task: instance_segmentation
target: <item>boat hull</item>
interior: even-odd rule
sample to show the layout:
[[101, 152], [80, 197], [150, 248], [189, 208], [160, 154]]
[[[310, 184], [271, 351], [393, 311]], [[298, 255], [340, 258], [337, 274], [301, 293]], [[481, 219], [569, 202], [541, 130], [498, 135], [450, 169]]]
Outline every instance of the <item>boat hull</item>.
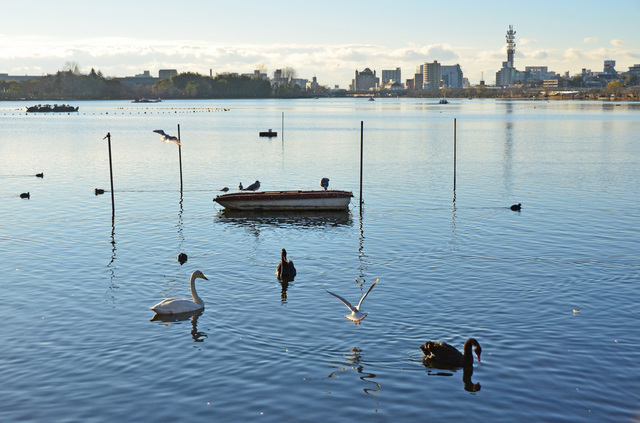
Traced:
[[262, 210], [266, 211], [281, 210], [347, 210], [353, 193], [346, 191], [328, 190], [326, 191], [281, 191], [247, 192], [225, 194], [217, 196], [213, 201], [228, 209], [235, 210]]

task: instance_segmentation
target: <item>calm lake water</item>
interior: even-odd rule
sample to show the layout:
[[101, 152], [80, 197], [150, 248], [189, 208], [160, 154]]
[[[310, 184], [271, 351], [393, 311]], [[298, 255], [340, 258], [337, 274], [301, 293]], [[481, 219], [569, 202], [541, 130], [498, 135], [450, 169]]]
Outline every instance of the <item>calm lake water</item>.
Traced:
[[[156, 104], [134, 104], [125, 101], [72, 103], [80, 107], [79, 114], [26, 115], [21, 109], [32, 102], [0, 102], [0, 275], [3, 297], [0, 330], [0, 421], [381, 421], [477, 421], [632, 422], [640, 420], [640, 207], [640, 103], [458, 100], [439, 106], [436, 99], [311, 99], [307, 100], [168, 101]], [[318, 189], [321, 177], [330, 177], [330, 188], [354, 191], [350, 212], [319, 215], [226, 214], [212, 200], [222, 187], [261, 181], [262, 190]], [[446, 341], [459, 348], [473, 335], [484, 351], [472, 374], [424, 366], [419, 345], [428, 340]], [[148, 307], [168, 296], [189, 296], [189, 275], [198, 268], [210, 279], [196, 285], [207, 306], [203, 313], [184, 321], [157, 321]], [[362, 305], [369, 315], [358, 327], [343, 318], [348, 310], [325, 288], [356, 302], [376, 278], [380, 280]], [[275, 269], [283, 246], [299, 273], [287, 286], [276, 280]], [[183, 190], [181, 194], [177, 145], [162, 143], [154, 128], [176, 135], [179, 124], [182, 142]], [[359, 208], [360, 122], [364, 122], [364, 207]], [[111, 206], [107, 133], [111, 134], [115, 204], [113, 222]], [[457, 123], [457, 178], [453, 186], [453, 121]], [[279, 131], [277, 139], [259, 138], [258, 131]], [[182, 266], [176, 259], [179, 251], [190, 257]], [[520, 202], [523, 210], [514, 213], [508, 206]], [[104, 195], [94, 196], [95, 187], [108, 190]]]

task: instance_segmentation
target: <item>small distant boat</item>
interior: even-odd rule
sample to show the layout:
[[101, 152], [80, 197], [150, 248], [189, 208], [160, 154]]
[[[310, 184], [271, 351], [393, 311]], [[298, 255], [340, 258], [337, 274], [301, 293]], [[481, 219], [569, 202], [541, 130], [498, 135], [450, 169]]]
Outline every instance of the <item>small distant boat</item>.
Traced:
[[439, 104], [449, 104], [448, 100], [444, 99], [441, 99], [439, 102]]
[[349, 207], [350, 200], [353, 195], [351, 191], [331, 190], [324, 191], [314, 190], [307, 191], [300, 190], [296, 191], [273, 191], [229, 193], [216, 196], [213, 201], [228, 209], [237, 210], [269, 211], [280, 210], [345, 210]]
[[369, 100], [367, 101], [374, 101], [376, 100], [372, 97], [369, 97]]
[[277, 136], [277, 132], [272, 131], [272, 129], [270, 129], [267, 131], [259, 132], [259, 136], [262, 137], [273, 137]]
[[77, 112], [80, 107], [75, 107], [65, 104], [61, 105], [55, 104], [52, 106], [48, 104], [43, 105], [39, 104], [29, 107], [25, 107], [26, 113], [35, 113], [60, 112], [58, 113], [65, 112]]
[[143, 98], [139, 99], [136, 99], [131, 102], [134, 103], [158, 103], [163, 101], [160, 98], [156, 99], [152, 99]]

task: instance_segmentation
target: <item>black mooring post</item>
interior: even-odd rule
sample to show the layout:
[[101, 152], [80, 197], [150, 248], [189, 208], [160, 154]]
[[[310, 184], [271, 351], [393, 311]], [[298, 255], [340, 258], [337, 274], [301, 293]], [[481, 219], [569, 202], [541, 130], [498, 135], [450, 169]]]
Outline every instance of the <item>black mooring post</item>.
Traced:
[[362, 204], [363, 200], [362, 197], [363, 175], [363, 121], [361, 121], [361, 133], [360, 142], [361, 146], [360, 153], [360, 209], [362, 208]]
[[181, 145], [180, 130], [180, 126], [178, 123], [177, 127], [178, 131], [178, 139], [179, 145], [178, 143], [179, 154], [179, 158], [180, 178], [180, 190], [182, 193], [183, 189], [183, 182], [182, 169], [181, 150]]
[[111, 189], [112, 211], [112, 220], [114, 219], [115, 215], [114, 189], [113, 182], [112, 156], [111, 149], [111, 136], [109, 132], [105, 137], [108, 141], [109, 162], [110, 168], [110, 183]]
[[453, 156], [454, 160], [453, 167], [453, 183], [454, 197], [455, 199], [456, 179], [456, 164], [457, 156], [456, 158], [457, 150], [457, 141], [456, 136], [457, 138], [456, 123], [456, 118], [454, 118], [454, 152]]

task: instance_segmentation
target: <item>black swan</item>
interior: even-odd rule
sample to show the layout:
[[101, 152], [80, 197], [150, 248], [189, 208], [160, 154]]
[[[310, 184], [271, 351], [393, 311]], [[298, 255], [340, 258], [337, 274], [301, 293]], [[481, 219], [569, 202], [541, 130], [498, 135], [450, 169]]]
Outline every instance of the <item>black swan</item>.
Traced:
[[479, 362], [480, 361], [481, 351], [480, 343], [474, 338], [468, 338], [465, 342], [463, 348], [464, 354], [460, 353], [456, 348], [446, 343], [442, 342], [427, 341], [425, 344], [420, 346], [420, 348], [424, 354], [424, 359], [444, 365], [456, 367], [468, 367], [473, 366], [473, 356], [471, 351], [472, 347], [477, 356]]
[[286, 250], [282, 247], [281, 254], [281, 260], [278, 265], [276, 271], [276, 275], [278, 280], [292, 280], [296, 275], [296, 270], [292, 261], [287, 260], [286, 254]]
[[511, 206], [510, 205], [510, 209], [513, 211], [520, 211], [521, 209], [521, 203], [517, 203], [519, 204], [515, 204]]

